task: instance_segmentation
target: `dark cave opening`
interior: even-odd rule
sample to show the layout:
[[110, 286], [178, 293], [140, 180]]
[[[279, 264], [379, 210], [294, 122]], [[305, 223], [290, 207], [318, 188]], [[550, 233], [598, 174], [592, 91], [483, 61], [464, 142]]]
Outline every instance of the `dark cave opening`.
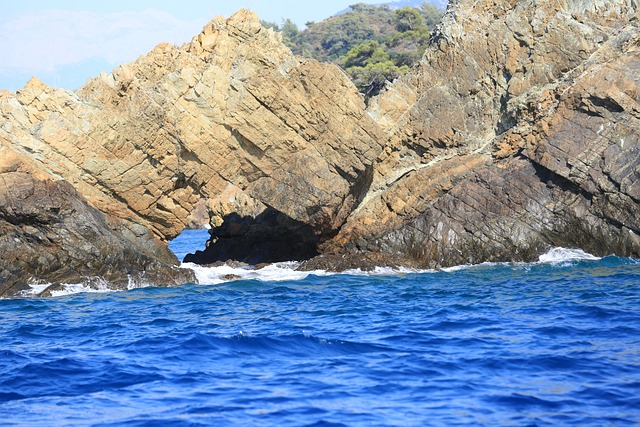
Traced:
[[184, 258], [184, 262], [206, 265], [218, 262], [236, 261], [252, 265], [288, 261], [299, 261], [309, 259], [317, 255], [320, 238], [309, 225], [296, 220], [272, 208], [267, 208], [256, 217], [244, 216], [234, 213], [225, 216], [222, 224], [209, 230], [210, 237], [205, 249], [187, 254]]

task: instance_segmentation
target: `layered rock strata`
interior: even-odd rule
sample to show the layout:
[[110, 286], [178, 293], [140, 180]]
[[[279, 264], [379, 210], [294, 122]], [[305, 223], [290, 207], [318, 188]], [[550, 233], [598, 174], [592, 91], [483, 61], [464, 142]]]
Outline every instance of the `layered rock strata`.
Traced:
[[406, 263], [432, 267], [488, 261], [534, 260], [552, 246], [578, 247], [599, 255], [616, 254], [627, 256], [640, 254], [640, 199], [639, 92], [640, 70], [637, 20], [638, 4], [632, 1], [494, 1], [453, 2], [418, 68], [390, 86], [370, 106], [369, 113], [385, 128], [390, 140], [374, 167], [374, 179], [368, 194], [326, 251], [344, 254], [380, 253], [405, 259]]
[[[552, 246], [578, 247], [600, 255], [640, 256], [639, 119], [638, 4], [633, 0], [477, 0], [452, 2], [420, 65], [387, 88], [366, 110], [362, 97], [338, 67], [296, 57], [282, 44], [280, 35], [261, 27], [255, 14], [243, 10], [227, 20], [217, 17], [189, 43], [179, 47], [163, 44], [139, 60], [93, 79], [75, 93], [51, 88], [34, 79], [16, 93], [0, 92], [0, 149], [19, 160], [4, 163], [0, 190], [3, 264], [1, 290], [24, 288], [29, 280], [62, 280], [84, 276], [108, 277], [119, 283], [141, 271], [167, 271], [171, 282], [184, 280], [165, 244], [187, 226], [210, 223], [212, 236], [208, 249], [189, 259], [201, 263], [233, 259], [253, 263], [319, 256], [305, 265], [335, 269], [378, 264], [400, 264], [430, 267], [485, 261], [532, 260]], [[72, 229], [79, 246], [94, 244], [82, 262], [80, 252], [70, 249], [32, 264], [39, 246], [50, 248]], [[21, 251], [26, 240], [32, 249]]]
[[48, 285], [55, 287], [61, 284], [82, 284], [86, 287], [97, 289], [128, 289], [147, 285], [166, 286], [189, 282], [194, 282], [195, 278], [192, 271], [174, 267], [174, 260], [168, 252], [158, 245], [153, 235], [143, 226], [125, 223], [117, 218], [109, 218], [88, 204], [68, 182], [48, 176], [30, 162], [7, 148], [0, 146], [0, 255], [0, 297], [11, 296], [32, 291], [32, 285]]
[[165, 240], [175, 237], [189, 221], [189, 216], [201, 200], [214, 198], [232, 184], [252, 197], [295, 220], [309, 224], [321, 233], [335, 231], [344, 221], [357, 199], [354, 189], [359, 176], [380, 152], [381, 135], [377, 126], [364, 111], [363, 101], [343, 72], [335, 66], [296, 58], [281, 42], [281, 35], [261, 27], [255, 14], [243, 10], [229, 19], [215, 18], [192, 42], [181, 47], [163, 44], [135, 62], [118, 68], [111, 74], [92, 79], [76, 93], [50, 88], [35, 80], [12, 96], [7, 96], [0, 105], [7, 122], [0, 136], [18, 150], [27, 151], [42, 162], [44, 168], [67, 180], [100, 209], [135, 218]]
[[[189, 225], [207, 220], [218, 233], [198, 262], [209, 262], [231, 256], [253, 261], [272, 261], [315, 255], [317, 242], [335, 234], [364, 193], [366, 169], [380, 153], [384, 133], [366, 113], [363, 99], [346, 76], [337, 66], [297, 58], [282, 44], [280, 34], [262, 27], [256, 15], [244, 9], [228, 19], [215, 18], [189, 43], [179, 47], [163, 44], [138, 60], [91, 80], [76, 92], [51, 88], [34, 78], [16, 94], [0, 93], [0, 144], [31, 161], [47, 176], [68, 182], [91, 205], [109, 218], [119, 218], [132, 234], [139, 225], [149, 229], [166, 252], [166, 243]], [[246, 201], [253, 207], [246, 218], [241, 211]], [[229, 199], [221, 197], [230, 189], [240, 195]], [[276, 230], [278, 235], [265, 245], [265, 237]], [[242, 231], [245, 224], [251, 224], [249, 232]]]

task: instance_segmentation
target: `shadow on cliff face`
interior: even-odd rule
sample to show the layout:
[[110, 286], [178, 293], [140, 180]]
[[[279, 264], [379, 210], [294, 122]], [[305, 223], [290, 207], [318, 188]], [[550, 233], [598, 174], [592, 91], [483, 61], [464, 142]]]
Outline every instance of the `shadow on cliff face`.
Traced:
[[207, 249], [185, 256], [184, 262], [206, 265], [217, 262], [236, 261], [252, 264], [305, 260], [318, 255], [318, 245], [320, 241], [320, 236], [316, 235], [311, 227], [271, 208], [267, 209], [257, 216], [241, 216], [236, 213], [232, 213], [224, 217], [224, 221], [221, 225], [210, 230], [211, 237], [207, 243]]

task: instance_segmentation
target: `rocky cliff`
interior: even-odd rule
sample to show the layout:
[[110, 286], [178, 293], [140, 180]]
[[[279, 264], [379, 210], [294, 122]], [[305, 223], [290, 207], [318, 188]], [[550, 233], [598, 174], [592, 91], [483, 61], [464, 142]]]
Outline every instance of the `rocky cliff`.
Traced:
[[50, 285], [48, 291], [60, 285], [81, 283], [85, 286], [96, 289], [112, 288], [125, 289], [149, 285], [164, 286], [195, 281], [192, 271], [174, 267], [175, 261], [156, 241], [149, 231], [143, 226], [127, 223], [120, 219], [106, 216], [88, 204], [67, 181], [56, 179], [42, 171], [40, 166], [14, 152], [5, 146], [0, 147], [0, 297], [16, 295], [24, 291], [30, 291], [31, 285]]
[[[109, 218], [116, 218], [134, 234], [140, 225], [150, 230], [158, 242], [151, 245], [167, 257], [166, 243], [189, 224], [211, 222], [216, 232], [207, 254], [201, 254], [193, 261], [210, 262], [231, 257], [253, 262], [306, 258], [317, 254], [316, 243], [335, 234], [366, 190], [366, 170], [380, 153], [385, 135], [365, 111], [364, 101], [339, 67], [295, 57], [281, 42], [281, 35], [261, 26], [256, 15], [244, 9], [228, 19], [215, 18], [189, 43], [180, 47], [162, 44], [137, 61], [95, 78], [74, 93], [49, 87], [35, 79], [14, 94], [0, 93], [0, 145], [33, 163], [35, 169], [56, 180], [68, 182], [92, 206]], [[40, 280], [49, 280], [49, 275], [42, 275], [33, 273]]]
[[640, 203], [639, 88], [640, 74], [637, 2], [629, 0], [605, 1], [453, 1], [419, 68], [387, 88], [371, 105], [369, 111], [390, 137], [374, 167], [374, 178], [369, 193], [325, 251], [381, 254], [383, 259], [393, 255], [409, 263], [430, 267], [487, 261], [532, 260], [552, 246], [578, 247], [599, 255], [613, 254], [638, 256], [640, 252]]
[[[0, 224], [3, 228], [1, 290], [29, 280], [62, 281], [64, 277], [101, 276], [143, 270], [154, 259], [154, 271], [175, 271], [165, 243], [187, 226], [209, 221], [213, 235], [207, 250], [189, 259], [201, 263], [232, 259], [255, 263], [318, 256], [311, 264], [336, 269], [368, 262], [436, 266], [492, 260], [531, 260], [553, 245], [579, 247], [595, 253], [640, 256], [638, 105], [638, 5], [635, 0], [562, 0], [558, 1], [464, 0], [452, 2], [419, 67], [391, 85], [366, 109], [362, 97], [339, 68], [293, 56], [275, 32], [261, 27], [255, 14], [242, 10], [227, 20], [217, 17], [189, 43], [179, 47], [163, 44], [139, 60], [93, 79], [75, 93], [48, 87], [35, 79], [15, 94], [0, 92], [0, 149], [21, 161], [5, 162], [0, 198]], [[26, 235], [35, 254], [49, 231], [82, 230], [99, 226], [99, 235], [113, 235], [93, 254], [113, 267], [111, 272], [100, 272], [100, 263], [86, 261], [72, 274], [60, 267], [76, 255], [67, 250], [51, 268], [25, 264], [5, 254], [32, 258], [21, 250]], [[130, 254], [113, 263], [107, 254], [128, 247], [147, 257], [129, 265]], [[70, 239], [79, 243], [97, 240], [91, 233]], [[51, 192], [56, 202], [44, 200]]]

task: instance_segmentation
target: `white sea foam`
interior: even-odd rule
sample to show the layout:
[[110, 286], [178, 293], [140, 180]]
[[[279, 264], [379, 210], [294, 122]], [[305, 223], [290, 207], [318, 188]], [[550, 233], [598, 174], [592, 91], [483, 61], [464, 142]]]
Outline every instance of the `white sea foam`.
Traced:
[[[49, 291], [50, 297], [58, 297], [81, 293], [102, 293], [119, 292], [123, 289], [117, 289], [107, 281], [100, 277], [88, 277], [84, 283], [61, 283], [55, 284], [38, 281], [32, 281], [29, 283], [30, 289], [21, 292], [19, 296], [28, 297], [35, 297], [39, 296], [51, 286], [56, 286]], [[130, 277], [128, 289], [144, 287], [144, 285], [134, 282]]]
[[377, 267], [373, 270], [369, 271], [358, 269], [347, 270], [339, 273], [324, 270], [302, 271], [297, 270], [299, 262], [280, 262], [258, 269], [249, 266], [245, 267], [235, 267], [227, 265], [215, 266], [202, 266], [190, 263], [183, 263], [181, 267], [190, 269], [194, 271], [199, 283], [205, 285], [213, 285], [227, 282], [235, 280], [256, 280], [264, 282], [273, 282], [294, 280], [303, 280], [310, 275], [325, 276], [340, 274], [362, 276], [384, 276], [428, 272], [432, 272], [435, 270], [421, 270], [405, 268]]
[[572, 249], [559, 247], [555, 247], [545, 254], [541, 255], [539, 258], [539, 262], [544, 263], [561, 263], [569, 261], [574, 261], [589, 260], [596, 261], [602, 259], [579, 249]]
[[50, 295], [53, 297], [57, 297], [80, 293], [105, 293], [114, 292], [118, 291], [111, 288], [106, 287], [96, 287], [82, 283], [77, 284], [63, 284], [62, 289], [52, 290]]
[[255, 280], [267, 282], [294, 280], [302, 280], [311, 274], [320, 275], [327, 275], [332, 274], [322, 270], [312, 271], [296, 271], [299, 263], [295, 262], [282, 262], [268, 265], [263, 268], [257, 269], [250, 267], [235, 267], [227, 265], [215, 266], [202, 266], [191, 263], [183, 263], [181, 267], [193, 270], [199, 283], [205, 285], [213, 285], [236, 280]]
[[52, 285], [49, 283], [30, 282], [28, 285], [30, 286], [30, 289], [20, 292], [21, 297], [22, 296], [37, 296], [40, 294], [50, 286]]
[[547, 253], [539, 256], [539, 261], [531, 263], [521, 262], [486, 262], [478, 264], [467, 264], [443, 268], [439, 270], [450, 273], [473, 268], [505, 266], [520, 268], [538, 264], [553, 264], [557, 265], [573, 261], [596, 261], [602, 259], [579, 249], [572, 249], [560, 247], [551, 248]]
[[[338, 273], [324, 270], [304, 271], [298, 271], [299, 262], [281, 262], [268, 265], [259, 269], [250, 266], [238, 267], [223, 265], [214, 267], [197, 265], [190, 263], [183, 263], [181, 267], [193, 270], [199, 283], [205, 285], [213, 285], [236, 280], [256, 280], [264, 282], [292, 281], [303, 280], [310, 275], [325, 276], [340, 274], [363, 276], [392, 276], [421, 273], [433, 273], [439, 271], [451, 273], [471, 268], [500, 266], [500, 265], [521, 267], [532, 265], [528, 263], [516, 262], [469, 264], [449, 267], [436, 270], [431, 269], [425, 270], [406, 268], [377, 267], [371, 271], [366, 271], [359, 269], [348, 270]], [[80, 293], [103, 293], [120, 291], [101, 278], [91, 277], [85, 283], [67, 284], [60, 284], [50, 291], [51, 296], [56, 297]], [[561, 264], [572, 261], [591, 260], [595, 261], [602, 259], [579, 249], [572, 249], [557, 247], [539, 257], [538, 263]], [[30, 289], [22, 292], [21, 296], [29, 297], [38, 296], [53, 284], [33, 281], [30, 285]], [[153, 286], [153, 283], [141, 283], [130, 279], [128, 289]]]
[[[107, 286], [98, 286], [93, 283], [90, 284], [86, 283], [82, 283], [70, 284], [62, 283], [56, 285], [56, 289], [52, 289], [49, 294], [53, 297], [57, 297], [80, 293], [106, 293], [119, 291]], [[48, 289], [53, 284], [49, 283], [38, 283], [36, 284], [30, 284], [30, 289], [21, 292], [20, 295], [26, 297], [31, 297], [38, 296]]]
[[466, 264], [448, 267], [441, 268], [440, 271], [449, 272], [449, 273], [464, 270], [471, 268], [484, 267], [482, 266], [489, 267], [497, 266], [501, 265], [508, 264], [510, 263], [485, 262], [484, 263], [476, 264]]
[[341, 274], [353, 275], [360, 276], [389, 276], [410, 274], [421, 273], [429, 273], [436, 272], [436, 270], [431, 270], [417, 269], [405, 267], [376, 267], [372, 270], [368, 270], [354, 269], [346, 270], [340, 273]]

